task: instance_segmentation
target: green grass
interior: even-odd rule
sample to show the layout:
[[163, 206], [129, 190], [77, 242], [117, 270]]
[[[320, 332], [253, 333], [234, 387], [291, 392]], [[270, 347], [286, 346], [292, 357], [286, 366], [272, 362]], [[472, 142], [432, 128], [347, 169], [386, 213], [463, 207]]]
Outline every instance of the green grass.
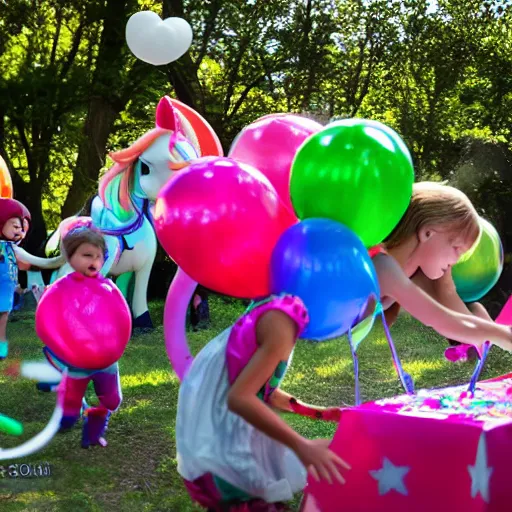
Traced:
[[[111, 420], [107, 437], [109, 444], [107, 448], [80, 449], [80, 427], [68, 433], [59, 435], [43, 450], [22, 462], [49, 462], [52, 468], [52, 475], [46, 478], [24, 479], [0, 478], [0, 511], [5, 512], [32, 511], [71, 511], [75, 512], [120, 510], [124, 512], [161, 511], [185, 512], [199, 510], [191, 502], [176, 470], [174, 432], [178, 382], [172, 371], [164, 349], [162, 328], [160, 324], [151, 335], [134, 336], [120, 362], [124, 404]], [[320, 344], [300, 341], [295, 352], [293, 363], [282, 388], [307, 402], [325, 405], [352, 404], [354, 396], [352, 363], [346, 341], [342, 339]], [[48, 420], [54, 407], [54, 394], [38, 393], [33, 382], [7, 378], [1, 372], [13, 360], [40, 358], [41, 345], [34, 333], [33, 313], [25, 312], [8, 326], [12, 350], [9, 359], [0, 364], [0, 411], [24, 422], [26, 431], [20, 439], [0, 434], [0, 447], [14, 446], [38, 432]], [[417, 388], [442, 386], [468, 381], [474, 364], [450, 364], [442, 357], [446, 342], [434, 333], [407, 316], [401, 316], [393, 329], [394, 338], [405, 369], [414, 377]], [[401, 390], [382, 330], [378, 325], [359, 349], [362, 394], [364, 401], [399, 394]], [[226, 303], [217, 297], [211, 300], [212, 329], [188, 335], [192, 351], [197, 352], [206, 342], [236, 319], [244, 308], [237, 302]], [[287, 414], [286, 419], [301, 434], [310, 438], [332, 436], [336, 427], [332, 425]], [[512, 367], [512, 357], [494, 347], [481, 378], [488, 378], [505, 373]], [[153, 303], [151, 307], [153, 319], [162, 319], [163, 303]], [[94, 396], [88, 393], [89, 401], [94, 403]]]

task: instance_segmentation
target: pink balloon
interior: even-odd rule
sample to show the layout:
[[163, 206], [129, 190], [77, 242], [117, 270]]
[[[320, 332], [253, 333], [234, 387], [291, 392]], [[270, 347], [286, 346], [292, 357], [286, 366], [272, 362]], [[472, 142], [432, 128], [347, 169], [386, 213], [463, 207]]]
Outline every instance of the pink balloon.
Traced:
[[167, 354], [172, 366], [180, 381], [182, 381], [192, 363], [193, 359], [188, 344], [186, 336], [186, 324], [187, 312], [189, 305], [198, 284], [190, 278], [179, 266], [177, 272], [169, 289], [165, 304], [163, 325], [166, 350]]
[[106, 368], [120, 359], [131, 336], [132, 322], [130, 310], [120, 290], [108, 279], [101, 276], [87, 277], [75, 272], [58, 280], [43, 294], [36, 311], [36, 332], [45, 345], [61, 360], [74, 367], [90, 370]]
[[269, 114], [257, 120], [242, 130], [235, 139], [229, 153], [229, 157], [253, 166], [262, 172], [271, 182], [285, 205], [293, 211], [290, 196], [289, 187], [291, 164], [299, 148], [306, 139], [323, 128], [321, 124], [302, 116], [291, 114]]
[[157, 199], [155, 207], [155, 225], [158, 238], [169, 256], [195, 281], [217, 292], [233, 296], [251, 298], [270, 294], [270, 261], [273, 248], [283, 232], [298, 220], [283, 204], [268, 179], [252, 167], [224, 157], [205, 157], [195, 161], [164, 186]]

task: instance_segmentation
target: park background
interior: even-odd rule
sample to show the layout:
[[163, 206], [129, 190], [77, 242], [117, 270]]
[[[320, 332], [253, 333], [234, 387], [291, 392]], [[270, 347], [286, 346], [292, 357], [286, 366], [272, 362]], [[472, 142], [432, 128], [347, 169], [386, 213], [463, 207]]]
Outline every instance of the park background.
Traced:
[[[505, 251], [505, 266], [501, 279], [483, 301], [494, 316], [512, 290], [512, 50], [512, 7], [508, 0], [399, 0], [267, 0], [102, 1], [12, 0], [0, 3], [0, 153], [11, 171], [16, 198], [28, 205], [34, 221], [26, 249], [38, 254], [49, 230], [56, 228], [61, 219], [77, 213], [96, 190], [99, 176], [111, 165], [107, 153], [125, 147], [153, 126], [157, 101], [166, 93], [200, 111], [218, 133], [226, 153], [240, 129], [263, 115], [274, 112], [296, 112], [321, 122], [358, 116], [379, 120], [394, 128], [406, 141], [414, 160], [416, 180], [444, 180], [466, 192], [481, 214], [499, 230]], [[149, 291], [152, 315], [158, 325], [153, 333], [134, 336], [121, 363], [124, 403], [111, 422], [107, 450], [80, 450], [78, 430], [57, 439], [33, 461], [49, 461], [53, 468], [52, 477], [38, 481], [0, 478], [0, 510], [115, 510], [194, 511], [176, 472], [173, 432], [178, 385], [165, 354], [161, 327], [163, 300], [176, 267], [161, 251], [154, 266]], [[319, 345], [300, 343], [285, 388], [305, 400], [330, 405], [353, 402], [353, 376], [349, 351], [343, 339]], [[125, 42], [125, 29], [128, 18], [139, 10], [153, 10], [164, 17], [177, 16], [187, 19], [195, 31], [192, 49], [175, 63], [156, 67], [134, 59]], [[472, 364], [453, 365], [442, 358], [445, 341], [406, 316], [400, 318], [393, 335], [407, 371], [413, 375], [419, 388], [462, 382], [471, 374]], [[382, 332], [378, 326], [360, 351], [363, 399], [372, 399], [401, 392]], [[33, 384], [0, 377], [0, 410], [24, 420], [28, 437], [43, 427], [53, 407], [53, 397], [35, 392]], [[244, 310], [241, 302], [217, 296], [210, 297], [211, 328], [190, 334], [195, 352]], [[39, 357], [41, 345], [33, 331], [33, 311], [24, 310], [11, 325], [13, 357]], [[335, 427], [288, 416], [290, 423], [309, 437], [332, 435]], [[494, 348], [483, 377], [510, 372], [512, 357]]]

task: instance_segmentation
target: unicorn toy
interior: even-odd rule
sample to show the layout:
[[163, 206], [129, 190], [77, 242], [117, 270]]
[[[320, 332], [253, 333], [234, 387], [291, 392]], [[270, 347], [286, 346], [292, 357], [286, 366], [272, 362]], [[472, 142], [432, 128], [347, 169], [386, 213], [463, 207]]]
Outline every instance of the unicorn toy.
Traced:
[[[123, 274], [134, 273], [133, 293], [127, 299], [131, 306], [134, 328], [153, 328], [147, 304], [147, 288], [157, 249], [157, 242], [152, 221], [152, 210], [159, 191], [175, 174], [189, 165], [192, 160], [202, 156], [223, 156], [219, 139], [209, 124], [195, 111], [177, 100], [164, 96], [157, 106], [155, 127], [127, 148], [110, 154], [114, 164], [100, 179], [98, 193], [90, 204], [90, 222], [104, 234], [108, 251], [108, 256], [102, 269], [102, 275], [119, 276]], [[58, 251], [62, 237], [77, 222], [84, 222], [83, 217], [74, 216], [63, 221], [49, 239], [45, 247], [46, 254]], [[53, 274], [52, 281], [71, 272], [70, 265], [66, 264]]]

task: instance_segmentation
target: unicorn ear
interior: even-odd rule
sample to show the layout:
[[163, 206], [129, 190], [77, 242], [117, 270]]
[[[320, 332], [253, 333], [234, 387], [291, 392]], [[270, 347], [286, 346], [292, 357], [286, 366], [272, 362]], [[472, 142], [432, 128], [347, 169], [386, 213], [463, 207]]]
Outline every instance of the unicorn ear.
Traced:
[[156, 111], [156, 122], [155, 120], [156, 127], [176, 132], [181, 131], [181, 125], [178, 117], [169, 97], [164, 95], [159, 102]]
[[198, 157], [202, 156], [201, 148], [196, 134], [191, 124], [187, 118], [183, 114], [183, 113], [176, 109], [175, 111], [180, 122], [183, 128], [181, 132], [185, 137], [192, 145], [194, 149], [198, 156]]

